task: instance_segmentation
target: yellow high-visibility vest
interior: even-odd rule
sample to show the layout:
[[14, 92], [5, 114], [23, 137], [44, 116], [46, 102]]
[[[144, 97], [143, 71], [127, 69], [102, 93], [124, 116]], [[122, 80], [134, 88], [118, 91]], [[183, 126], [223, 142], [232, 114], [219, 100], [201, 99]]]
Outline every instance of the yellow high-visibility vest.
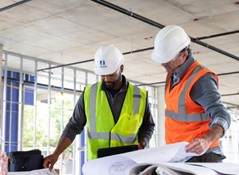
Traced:
[[84, 93], [84, 101], [85, 111], [87, 122], [88, 144], [88, 160], [97, 158], [97, 150], [101, 148], [105, 148], [119, 146], [129, 145], [138, 143], [138, 139], [137, 134], [140, 127], [142, 123], [145, 111], [146, 103], [146, 91], [133, 85], [129, 83], [128, 89], [126, 94], [119, 118], [119, 119], [115, 125], [114, 119], [107, 97], [105, 93], [102, 89], [102, 82], [95, 83], [97, 84], [86, 86]]

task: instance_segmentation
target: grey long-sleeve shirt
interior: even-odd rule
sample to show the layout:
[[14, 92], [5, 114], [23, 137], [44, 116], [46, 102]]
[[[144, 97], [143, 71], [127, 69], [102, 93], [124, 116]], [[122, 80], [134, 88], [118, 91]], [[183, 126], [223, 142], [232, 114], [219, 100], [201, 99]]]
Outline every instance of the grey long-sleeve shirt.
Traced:
[[[209, 73], [201, 77], [194, 85], [191, 90], [190, 95], [193, 101], [202, 106], [205, 110], [208, 116], [212, 118], [212, 123], [211, 121], [210, 126], [214, 125], [212, 124], [216, 124], [221, 125], [224, 131], [224, 134], [229, 127], [231, 122], [231, 118], [229, 113], [225, 106], [223, 104], [221, 100], [221, 96], [218, 91], [218, 88], [216, 80], [213, 74]], [[183, 65], [182, 65], [176, 69], [172, 77], [172, 84], [171, 88], [172, 88], [177, 85], [180, 81], [180, 80], [185, 74], [188, 69], [195, 61], [195, 60], [192, 54], [190, 54], [188, 58]], [[217, 148], [214, 150], [208, 150], [220, 154], [222, 154], [221, 150]]]
[[[76, 135], [81, 133], [86, 123], [86, 118], [84, 104], [84, 92], [83, 92], [80, 97], [75, 107], [73, 114], [65, 128], [62, 134], [62, 137], [66, 137], [72, 140], [73, 141], [74, 140]], [[102, 87], [102, 88], [105, 92], [113, 114], [115, 123], [118, 121], [120, 114], [121, 110], [127, 90], [128, 86], [128, 82], [124, 76], [123, 75], [123, 80], [124, 84], [120, 90], [116, 92], [110, 91]], [[142, 124], [139, 129], [138, 136], [139, 143], [143, 141], [147, 144], [149, 141], [153, 133], [155, 125], [150, 110], [149, 105], [147, 99], [145, 112]]]

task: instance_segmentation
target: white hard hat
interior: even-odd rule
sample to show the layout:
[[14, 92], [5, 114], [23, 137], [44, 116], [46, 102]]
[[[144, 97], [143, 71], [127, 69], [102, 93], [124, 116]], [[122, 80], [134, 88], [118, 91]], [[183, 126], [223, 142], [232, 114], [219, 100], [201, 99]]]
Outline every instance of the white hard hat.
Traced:
[[185, 48], [190, 45], [190, 39], [189, 37], [184, 30], [184, 29], [178, 26], [174, 25], [168, 25], [158, 32], [154, 42], [154, 49], [151, 55], [152, 60], [159, 63], [164, 63], [168, 62], [175, 57], [176, 57], [179, 52]]
[[94, 65], [94, 70], [95, 74], [100, 75], [108, 75], [113, 73], [120, 68], [124, 61], [124, 57], [123, 55], [118, 48], [111, 44], [111, 45], [102, 46], [97, 50], [95, 54]]

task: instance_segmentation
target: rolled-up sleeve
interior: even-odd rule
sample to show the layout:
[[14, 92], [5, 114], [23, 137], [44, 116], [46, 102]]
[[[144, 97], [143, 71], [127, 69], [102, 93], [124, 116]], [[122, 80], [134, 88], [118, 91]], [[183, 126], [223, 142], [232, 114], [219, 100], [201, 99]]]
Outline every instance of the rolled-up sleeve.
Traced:
[[76, 135], [81, 133], [84, 128], [84, 127], [86, 123], [86, 119], [84, 105], [84, 93], [82, 93], [78, 100], [76, 105], [75, 106], [73, 113], [69, 121], [64, 129], [62, 134], [61, 137], [66, 137], [73, 141], [75, 139]]
[[205, 110], [208, 116], [212, 118], [212, 123], [211, 121], [210, 126], [217, 124], [221, 126], [224, 130], [224, 134], [229, 127], [231, 123], [231, 117], [229, 112], [222, 102], [220, 92], [219, 94], [217, 83], [213, 74], [209, 73], [207, 74], [206, 74], [197, 81], [194, 85], [190, 93], [192, 100], [202, 106]]

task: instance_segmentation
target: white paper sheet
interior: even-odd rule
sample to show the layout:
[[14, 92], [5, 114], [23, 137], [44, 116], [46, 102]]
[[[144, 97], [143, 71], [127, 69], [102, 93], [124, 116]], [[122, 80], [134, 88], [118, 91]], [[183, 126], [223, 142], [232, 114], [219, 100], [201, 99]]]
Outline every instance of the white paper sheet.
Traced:
[[17, 172], [8, 172], [8, 175], [57, 175], [57, 174], [53, 169], [51, 173], [48, 168], [46, 168], [44, 169], [35, 170], [31, 171]]
[[239, 175], [239, 164], [234, 163], [230, 163], [226, 162], [228, 163], [189, 163], [193, 165], [198, 165], [204, 167], [206, 167], [218, 172], [225, 175]]
[[136, 164], [143, 163], [150, 163], [152, 164], [164, 162], [176, 162], [189, 156], [195, 156], [195, 154], [193, 153], [186, 153], [185, 149], [185, 145], [189, 143], [186, 142], [182, 142], [174, 144], [170, 144], [154, 148], [150, 148], [121, 154], [101, 158], [89, 161], [86, 162], [83, 166], [83, 171], [84, 175], [94, 175], [98, 173], [99, 172], [103, 172], [100, 174], [109, 175], [124, 175], [132, 169]]
[[110, 157], [101, 158], [94, 160], [86, 162], [83, 167], [83, 171], [82, 169], [84, 175], [95, 175], [99, 174], [106, 175], [129, 175], [130, 170], [137, 164], [136, 162], [126, 157], [122, 156], [108, 156]]
[[180, 142], [178, 143], [165, 145], [163, 146], [151, 148], [135, 151], [130, 152], [122, 154], [119, 154], [119, 155], [127, 157], [130, 159], [131, 159], [138, 163], [151, 163], [170, 162], [177, 162], [187, 157], [197, 156], [196, 155], [195, 153], [186, 153], [185, 148], [185, 146], [189, 143], [187, 142]]
[[165, 166], [174, 170], [176, 170], [186, 173], [190, 173], [196, 175], [218, 175], [218, 173], [210, 169], [204, 167], [198, 166], [194, 166], [189, 164], [183, 163], [163, 163], [159, 165], [159, 168], [155, 169], [157, 174], [158, 169], [160, 169], [160, 166]]

